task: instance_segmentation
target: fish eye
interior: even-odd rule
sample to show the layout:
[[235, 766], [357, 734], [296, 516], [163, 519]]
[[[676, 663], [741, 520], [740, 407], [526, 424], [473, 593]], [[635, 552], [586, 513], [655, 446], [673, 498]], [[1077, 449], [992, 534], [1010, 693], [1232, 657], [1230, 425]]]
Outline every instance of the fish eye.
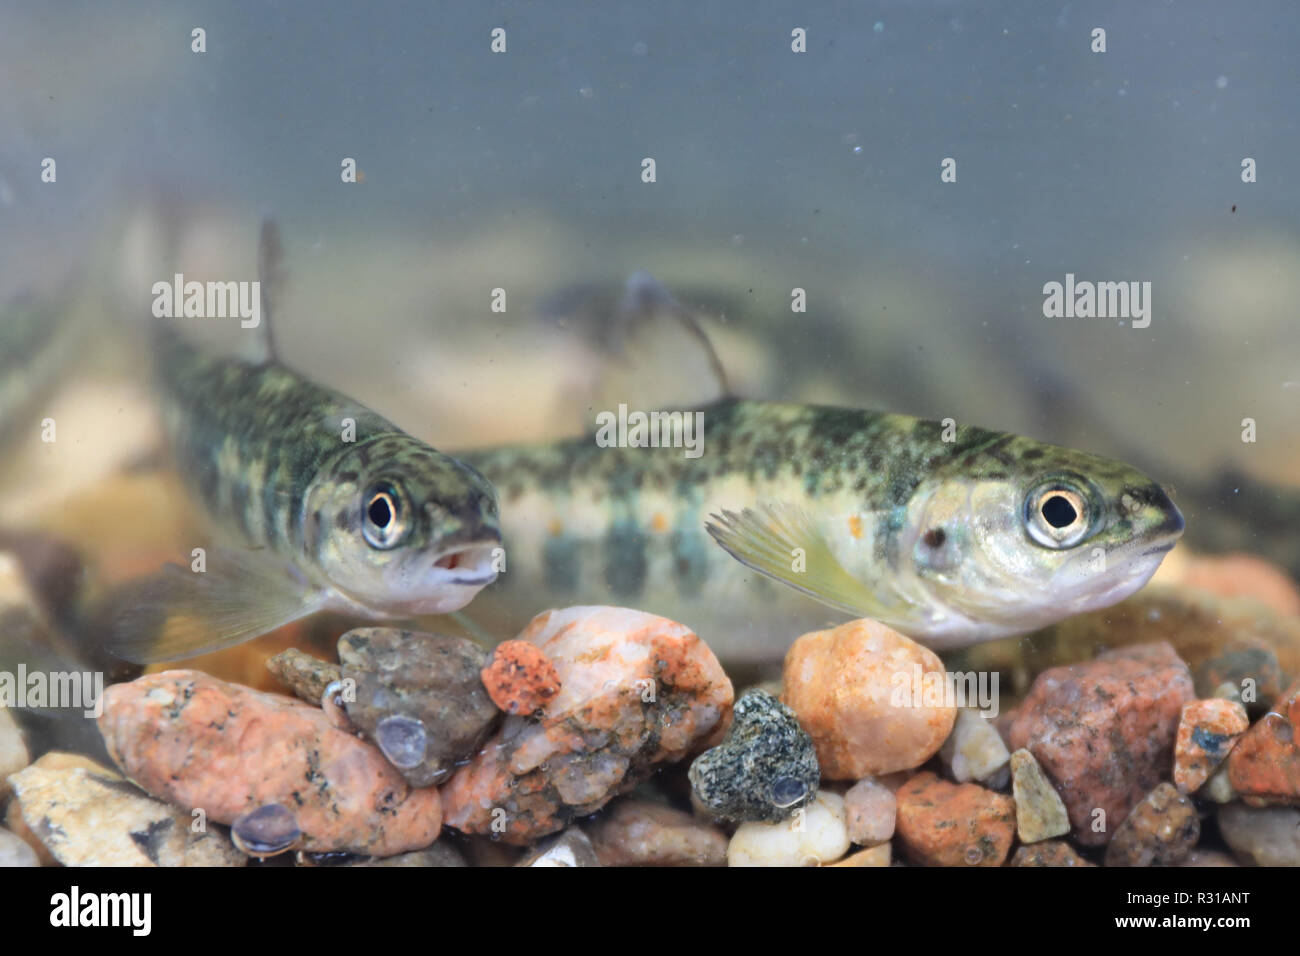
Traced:
[[1025, 523], [1027, 531], [1036, 542], [1052, 549], [1063, 549], [1075, 546], [1087, 537], [1091, 528], [1093, 512], [1086, 491], [1068, 481], [1056, 479], [1041, 483], [1030, 492], [1025, 501]]
[[377, 549], [389, 549], [400, 543], [407, 531], [407, 509], [404, 504], [404, 495], [396, 486], [388, 482], [378, 482], [370, 487], [363, 497], [362, 531], [368, 543]]

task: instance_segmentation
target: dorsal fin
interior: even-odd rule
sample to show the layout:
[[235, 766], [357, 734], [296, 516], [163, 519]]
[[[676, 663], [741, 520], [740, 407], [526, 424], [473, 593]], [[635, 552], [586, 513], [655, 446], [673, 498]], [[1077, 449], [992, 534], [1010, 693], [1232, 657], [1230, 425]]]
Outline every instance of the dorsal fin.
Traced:
[[278, 362], [273, 329], [274, 307], [279, 302], [279, 294], [283, 284], [283, 255], [278, 226], [274, 219], [268, 217], [263, 220], [260, 231], [258, 255], [258, 267], [260, 298], [261, 327], [265, 354], [263, 361], [267, 363]]
[[700, 344], [704, 351], [720, 391], [720, 398], [731, 397], [731, 392], [724, 367], [708, 335], [700, 324], [694, 312], [681, 304], [661, 282], [647, 271], [639, 270], [629, 277], [625, 285], [625, 292], [618, 308], [618, 315], [624, 325], [630, 325], [637, 319], [657, 311], [663, 311], [672, 314]]

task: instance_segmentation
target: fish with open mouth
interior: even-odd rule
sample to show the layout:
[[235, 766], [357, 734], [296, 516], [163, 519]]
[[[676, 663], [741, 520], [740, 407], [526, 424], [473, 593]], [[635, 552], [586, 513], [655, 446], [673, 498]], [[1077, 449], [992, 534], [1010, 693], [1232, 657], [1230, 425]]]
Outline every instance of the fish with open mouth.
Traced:
[[975, 426], [844, 408], [726, 399], [703, 408], [702, 454], [694, 458], [673, 447], [602, 447], [593, 437], [462, 453], [498, 489], [510, 565], [466, 615], [485, 624], [515, 612], [576, 603], [622, 603], [672, 618], [694, 628], [724, 660], [778, 658], [799, 633], [829, 624], [827, 609], [879, 620], [939, 650], [1031, 631], [1069, 616], [1118, 603], [1146, 583], [1183, 531], [1183, 516], [1159, 484], [1122, 462]]
[[[166, 435], [179, 472], [200, 499], [226, 540], [189, 567], [171, 565], [116, 599], [105, 643], [116, 655], [134, 661], [176, 659], [237, 644], [317, 611], [332, 610], [365, 620], [398, 620], [457, 611], [496, 578], [501, 544], [495, 490], [478, 471], [406, 433], [381, 416], [341, 394], [306, 380], [269, 355], [262, 363], [206, 354], [165, 319], [153, 320], [156, 374]], [[274, 232], [263, 228], [263, 259], [273, 258]], [[262, 319], [270, 329], [269, 299], [263, 299]]]

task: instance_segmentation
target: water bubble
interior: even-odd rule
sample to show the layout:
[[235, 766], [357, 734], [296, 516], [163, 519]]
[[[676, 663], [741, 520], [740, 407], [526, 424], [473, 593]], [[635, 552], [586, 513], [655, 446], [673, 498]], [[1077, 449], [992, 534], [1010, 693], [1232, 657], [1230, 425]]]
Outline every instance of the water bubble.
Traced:
[[423, 723], [417, 719], [401, 715], [393, 715], [382, 720], [376, 730], [376, 741], [387, 759], [398, 769], [409, 769], [417, 766], [424, 760], [427, 744], [427, 735]]
[[1216, 87], [1221, 90], [1226, 88], [1229, 82], [1227, 76], [1219, 75], [1215, 82]]
[[984, 855], [982, 850], [978, 846], [972, 845], [967, 847], [964, 854], [966, 862], [970, 865], [975, 866], [982, 862]]
[[873, 31], [878, 34], [883, 32], [885, 27], [883, 21], [877, 21], [873, 26]]

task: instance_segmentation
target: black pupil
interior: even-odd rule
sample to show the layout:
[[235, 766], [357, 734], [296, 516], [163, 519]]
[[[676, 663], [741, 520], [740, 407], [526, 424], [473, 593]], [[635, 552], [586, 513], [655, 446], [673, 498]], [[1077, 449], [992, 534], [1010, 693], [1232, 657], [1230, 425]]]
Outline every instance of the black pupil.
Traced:
[[1042, 505], [1041, 512], [1044, 519], [1053, 527], [1059, 529], [1069, 527], [1077, 520], [1078, 514], [1075, 508], [1068, 499], [1060, 495], [1052, 495]]
[[386, 528], [392, 520], [392, 510], [386, 495], [377, 495], [371, 501], [368, 508], [368, 517], [375, 526], [381, 528]]

